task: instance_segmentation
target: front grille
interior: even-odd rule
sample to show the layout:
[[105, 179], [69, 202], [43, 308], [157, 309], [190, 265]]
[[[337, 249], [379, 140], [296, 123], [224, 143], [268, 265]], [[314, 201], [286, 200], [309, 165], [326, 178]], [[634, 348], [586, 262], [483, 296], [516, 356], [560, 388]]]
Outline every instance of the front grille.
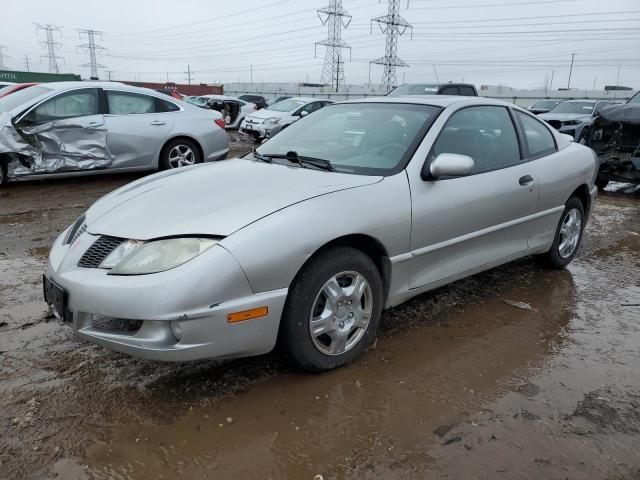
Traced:
[[103, 235], [94, 242], [84, 254], [78, 263], [78, 267], [93, 268], [97, 268], [106, 257], [121, 244], [125, 241], [125, 239]]

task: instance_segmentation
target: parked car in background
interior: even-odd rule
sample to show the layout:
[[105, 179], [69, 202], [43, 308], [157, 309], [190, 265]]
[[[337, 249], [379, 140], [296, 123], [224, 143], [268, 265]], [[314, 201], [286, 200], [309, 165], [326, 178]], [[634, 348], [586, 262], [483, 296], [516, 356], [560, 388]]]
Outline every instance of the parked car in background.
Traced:
[[18, 84], [12, 85], [5, 87], [7, 88], [0, 89], [0, 98], [8, 95], [13, 93], [38, 84], [39, 83], [22, 83]]
[[235, 97], [220, 95], [206, 95], [198, 97], [198, 101], [205, 101], [204, 105], [199, 106], [220, 112], [225, 120], [225, 128], [230, 129], [238, 129], [241, 123], [247, 115], [251, 114], [257, 110], [257, 106], [254, 104]]
[[207, 103], [208, 99], [206, 97], [198, 96], [185, 96], [182, 100], [199, 107], [205, 107]]
[[271, 105], [287, 99], [292, 98], [291, 96], [281, 96], [270, 100], [267, 105]]
[[415, 95], [443, 95], [466, 96], [478, 96], [475, 86], [471, 84], [457, 83], [448, 83], [444, 84], [407, 84], [401, 85], [395, 88], [386, 95], [390, 97], [395, 97]]
[[259, 95], [251, 94], [247, 94], [237, 97], [241, 100], [255, 104], [258, 109], [261, 109], [267, 107], [268, 103], [265, 97]]
[[527, 110], [532, 113], [537, 115], [548, 112], [562, 102], [562, 100], [541, 100], [530, 106]]
[[621, 105], [612, 105], [602, 108], [585, 135], [584, 142], [596, 151], [601, 161], [596, 184], [599, 188], [604, 189], [610, 181], [616, 181], [640, 185], [640, 93], [638, 93], [625, 104]]
[[303, 117], [308, 115], [334, 102], [333, 101], [304, 97], [292, 97], [255, 112], [247, 116], [242, 122], [240, 126], [239, 132], [243, 134], [251, 135], [257, 140], [274, 136], [279, 132]]
[[423, 292], [531, 254], [552, 268], [564, 268], [576, 256], [596, 195], [597, 158], [591, 149], [570, 140], [519, 107], [488, 98], [426, 97], [357, 100], [328, 106], [295, 123], [241, 159], [185, 169], [173, 175], [158, 174], [129, 184], [101, 198], [58, 237], [51, 248], [44, 283], [45, 299], [55, 313], [81, 338], [130, 355], [161, 361], [184, 361], [265, 354], [278, 344], [305, 369], [315, 372], [335, 368], [354, 360], [374, 343], [382, 312]]
[[229, 139], [223, 128], [224, 122], [219, 113], [201, 109], [173, 99], [152, 90], [130, 86], [114, 82], [58, 82], [31, 86], [0, 99], [0, 181], [69, 176], [118, 171], [137, 171], [172, 168], [225, 158], [229, 149]]
[[602, 108], [613, 104], [613, 102], [607, 101], [585, 99], [583, 100], [567, 100], [561, 102], [547, 113], [538, 115], [554, 128], [577, 139], [579, 138], [582, 128], [591, 123], [594, 118]]

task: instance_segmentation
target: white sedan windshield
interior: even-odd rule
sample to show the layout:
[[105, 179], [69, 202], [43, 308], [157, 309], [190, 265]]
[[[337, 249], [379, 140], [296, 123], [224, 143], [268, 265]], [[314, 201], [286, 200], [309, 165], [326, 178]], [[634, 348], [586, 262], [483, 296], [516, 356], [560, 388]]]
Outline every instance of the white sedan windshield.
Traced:
[[266, 156], [283, 156], [290, 152], [294, 152], [299, 156], [311, 157], [317, 159], [328, 160], [336, 171], [354, 173], [377, 175], [393, 174], [404, 167], [408, 158], [421, 140], [441, 108], [429, 105], [392, 103], [348, 103], [328, 106], [291, 125], [258, 148], [257, 153]]

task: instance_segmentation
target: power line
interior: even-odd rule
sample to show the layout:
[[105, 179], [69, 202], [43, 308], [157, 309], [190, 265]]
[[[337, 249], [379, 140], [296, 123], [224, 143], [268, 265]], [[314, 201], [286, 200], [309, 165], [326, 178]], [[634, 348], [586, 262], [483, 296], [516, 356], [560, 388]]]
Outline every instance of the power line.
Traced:
[[102, 38], [102, 32], [90, 29], [78, 29], [80, 39], [84, 35], [86, 35], [87, 43], [81, 44], [76, 47], [84, 53], [89, 53], [89, 62], [82, 65], [83, 67], [90, 66], [90, 78], [94, 79], [98, 79], [98, 68], [105, 68], [107, 67], [97, 62], [97, 54], [107, 51], [102, 45], [97, 45], [95, 42], [96, 37]]
[[335, 88], [337, 92], [340, 82], [344, 83], [344, 70], [339, 67], [342, 62], [342, 49], [352, 49], [347, 43], [342, 40], [342, 29], [348, 27], [351, 22], [352, 16], [342, 7], [342, 0], [330, 0], [329, 5], [316, 11], [323, 25], [327, 25], [328, 29], [327, 39], [316, 43], [315, 46], [321, 45], [327, 47], [321, 78], [321, 83], [333, 85], [335, 79]]
[[48, 59], [48, 69], [49, 73], [59, 73], [59, 60], [64, 62], [64, 58], [56, 56], [56, 51], [60, 49], [62, 45], [61, 43], [54, 40], [54, 33], [56, 32], [61, 35], [61, 27], [48, 24], [35, 24], [37, 32], [41, 30], [45, 31], [45, 41], [39, 43], [46, 47], [47, 53], [41, 57]]
[[383, 65], [384, 69], [381, 84], [385, 90], [389, 91], [396, 85], [396, 67], [408, 67], [409, 65], [398, 57], [397, 53], [398, 43], [398, 38], [404, 34], [409, 28], [413, 34], [413, 27], [400, 14], [400, 0], [388, 0], [388, 6], [387, 15], [375, 18], [371, 20], [371, 29], [375, 21], [380, 28], [381, 32], [386, 34], [385, 55], [369, 63]]

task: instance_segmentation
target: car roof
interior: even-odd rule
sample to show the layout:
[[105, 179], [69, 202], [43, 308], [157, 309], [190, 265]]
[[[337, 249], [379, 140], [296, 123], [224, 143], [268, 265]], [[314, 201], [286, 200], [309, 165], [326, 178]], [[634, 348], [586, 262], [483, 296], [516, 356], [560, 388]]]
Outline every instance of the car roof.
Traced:
[[462, 104], [481, 105], [486, 105], [515, 106], [511, 103], [494, 99], [482, 97], [468, 96], [429, 95], [410, 95], [406, 96], [390, 97], [385, 96], [356, 99], [339, 102], [340, 103], [397, 103], [422, 104], [442, 107], [445, 108], [458, 103]]
[[572, 99], [570, 100], [566, 100], [561, 103], [563, 103], [567, 102], [568, 103], [579, 103], [577, 102], [583, 103], [587, 102], [588, 103], [596, 103], [602, 100], [590, 99]]

